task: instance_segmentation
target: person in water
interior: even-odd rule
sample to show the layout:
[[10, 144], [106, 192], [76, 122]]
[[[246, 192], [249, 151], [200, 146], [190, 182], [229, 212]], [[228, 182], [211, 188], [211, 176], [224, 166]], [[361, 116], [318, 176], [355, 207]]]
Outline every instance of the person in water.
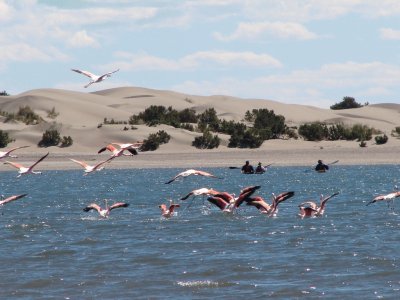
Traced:
[[318, 160], [318, 163], [315, 168], [315, 171], [320, 172], [324, 172], [328, 170], [329, 170], [329, 166], [325, 164], [324, 164], [322, 160]]
[[257, 167], [256, 168], [255, 173], [257, 174], [261, 174], [265, 172], [266, 170], [266, 168], [262, 166], [261, 162], [259, 162]]
[[245, 163], [246, 164], [242, 166], [241, 171], [244, 174], [254, 174], [254, 170], [253, 166], [248, 162], [250, 161], [246, 161]]

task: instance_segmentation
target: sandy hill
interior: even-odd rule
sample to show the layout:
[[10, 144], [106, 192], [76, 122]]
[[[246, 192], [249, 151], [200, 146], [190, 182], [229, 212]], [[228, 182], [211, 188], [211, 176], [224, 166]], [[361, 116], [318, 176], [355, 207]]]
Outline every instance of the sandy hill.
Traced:
[[[356, 109], [335, 111], [309, 106], [285, 104], [270, 100], [250, 99], [243, 99], [226, 96], [200, 96], [184, 94], [171, 91], [154, 90], [136, 87], [122, 87], [89, 93], [85, 93], [54, 89], [41, 89], [28, 91], [18, 95], [0, 97], [0, 111], [17, 112], [20, 107], [29, 106], [47, 122], [37, 125], [25, 125], [19, 122], [7, 123], [1, 123], [1, 129], [9, 132], [16, 142], [9, 146], [24, 145], [36, 146], [44, 131], [53, 121], [60, 130], [61, 135], [71, 136], [74, 142], [73, 146], [64, 149], [56, 147], [51, 147], [51, 152], [87, 152], [96, 153], [99, 148], [109, 142], [130, 142], [145, 139], [149, 133], [156, 132], [161, 129], [166, 130], [172, 137], [170, 143], [161, 147], [159, 151], [163, 152], [186, 151], [197, 151], [191, 145], [191, 141], [199, 134], [163, 125], [156, 127], [136, 126], [137, 130], [128, 125], [103, 125], [100, 129], [98, 125], [105, 119], [119, 121], [127, 121], [130, 116], [139, 113], [151, 105], [171, 106], [175, 109], [193, 108], [198, 112], [202, 112], [206, 109], [211, 107], [215, 108], [220, 118], [238, 121], [242, 120], [246, 111], [261, 108], [266, 108], [284, 116], [287, 124], [291, 126], [297, 126], [304, 123], [313, 121], [330, 122], [342, 122], [346, 124], [363, 124], [376, 128], [389, 135], [396, 126], [400, 126], [400, 104], [385, 104], [371, 105]], [[59, 115], [54, 119], [48, 118], [48, 112], [54, 108]], [[220, 135], [225, 139], [219, 150], [233, 151], [223, 146], [227, 144], [228, 136]], [[277, 146], [277, 141], [272, 141], [261, 147]], [[130, 129], [123, 130], [125, 126]]]

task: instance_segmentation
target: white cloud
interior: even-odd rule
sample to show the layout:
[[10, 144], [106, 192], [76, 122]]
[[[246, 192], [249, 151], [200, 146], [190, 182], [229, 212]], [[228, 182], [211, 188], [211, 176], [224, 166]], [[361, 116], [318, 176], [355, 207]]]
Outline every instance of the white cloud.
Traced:
[[387, 40], [400, 40], [400, 30], [396, 30], [389, 28], [381, 28], [380, 31], [380, 35], [382, 39]]
[[57, 50], [53, 48], [50, 48], [46, 51], [36, 48], [28, 44], [22, 43], [14, 44], [0, 46], [0, 61], [6, 61], [4, 62], [11, 61], [25, 62], [34, 61], [42, 61], [63, 60], [67, 58], [64, 54], [61, 53]]
[[316, 34], [311, 32], [305, 27], [301, 24], [289, 22], [254, 22], [250, 23], [240, 22], [236, 30], [231, 35], [225, 36], [220, 33], [215, 33], [214, 36], [218, 39], [224, 41], [229, 41], [241, 39], [256, 39], [264, 34], [268, 34], [276, 37], [284, 39], [288, 39], [292, 38], [302, 40], [308, 40], [317, 38]]
[[88, 47], [96, 47], [99, 45], [97, 41], [93, 38], [88, 35], [85, 29], [81, 31], [79, 31], [74, 34], [68, 40], [68, 42], [69, 46], [77, 48]]
[[11, 20], [13, 17], [14, 12], [11, 6], [10, 6], [2, 0], [0, 0], [0, 22]]

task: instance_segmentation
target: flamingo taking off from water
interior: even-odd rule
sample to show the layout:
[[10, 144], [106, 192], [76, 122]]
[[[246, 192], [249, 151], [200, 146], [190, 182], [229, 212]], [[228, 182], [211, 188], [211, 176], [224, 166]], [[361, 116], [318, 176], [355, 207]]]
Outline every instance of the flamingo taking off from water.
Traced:
[[29, 174], [41, 174], [41, 172], [37, 171], [33, 171], [33, 168], [39, 163], [46, 158], [49, 154], [49, 151], [47, 154], [43, 156], [37, 161], [29, 167], [25, 167], [20, 164], [8, 161], [5, 161], [4, 164], [8, 164], [20, 170], [18, 171], [19, 175], [16, 177], [21, 177], [22, 175]]
[[213, 178], [217, 178], [222, 179], [210, 173], [203, 171], [191, 169], [190, 169], [188, 170], [187, 170], [178, 174], [173, 178], [164, 184], [169, 184], [176, 180], [177, 179], [181, 177], [187, 177], [191, 175], [197, 175], [209, 177]]
[[113, 156], [104, 161], [102, 161], [95, 165], [90, 165], [83, 161], [81, 161], [73, 159], [70, 158], [71, 161], [82, 166], [84, 169], [84, 175], [86, 175], [90, 173], [104, 169], [104, 164], [115, 158]]
[[205, 195], [209, 196], [210, 195], [214, 195], [222, 193], [212, 189], [205, 188], [201, 188], [199, 189], [193, 190], [186, 195], [181, 198], [180, 200], [185, 200], [189, 198], [190, 196], [197, 197], [195, 196]]
[[223, 211], [223, 212], [228, 213], [232, 213], [258, 189], [261, 187], [259, 186], [251, 186], [241, 190], [240, 196], [236, 198], [228, 193], [225, 192], [208, 197], [207, 200], [211, 203], [215, 205]]
[[119, 69], [103, 74], [99, 76], [87, 71], [76, 69], [70, 69], [73, 71], [84, 75], [90, 78], [90, 82], [86, 85], [84, 87], [86, 88], [90, 86], [91, 84], [100, 82], [104, 80], [108, 77], [111, 77], [112, 74], [118, 71], [119, 71]]
[[101, 217], [107, 218], [109, 215], [111, 210], [118, 208], [128, 207], [129, 205], [128, 203], [120, 202], [114, 203], [113, 205], [109, 206], [108, 205], [107, 199], [105, 199], [105, 208], [100, 207], [98, 204], [94, 203], [89, 204], [89, 205], [84, 208], [83, 207], [83, 211], [88, 212], [93, 209], [97, 211]]
[[395, 187], [396, 191], [394, 191], [390, 193], [382, 195], [376, 196], [373, 200], [366, 204], [366, 206], [367, 206], [373, 203], [383, 201], [388, 201], [388, 205], [390, 205], [390, 203], [393, 203], [395, 198], [400, 197], [400, 191], [398, 191], [397, 186]]
[[181, 207], [179, 206], [181, 205], [172, 203], [172, 200], [170, 200], [170, 203], [168, 209], [167, 206], [164, 204], [159, 205], [159, 207], [161, 211], [161, 215], [166, 218], [172, 217], [176, 208]]
[[14, 195], [4, 199], [0, 201], [0, 205], [4, 205], [8, 203], [24, 197], [28, 194], [21, 194], [19, 195]]
[[299, 207], [300, 211], [299, 215], [301, 218], [308, 217], [318, 217], [323, 215], [324, 213], [326, 204], [328, 200], [329, 200], [340, 193], [339, 192], [337, 192], [325, 198], [321, 194], [320, 198], [320, 205], [318, 206], [315, 202], [311, 201], [307, 201], [300, 204]]
[[[111, 143], [106, 146], [102, 148], [97, 153], [101, 153], [107, 150], [111, 152], [112, 153], [111, 157], [130, 156], [137, 155], [138, 153], [137, 149], [142, 145], [141, 143], [129, 144], [113, 143]], [[126, 151], [130, 152], [128, 153], [130, 154], [123, 153]], [[115, 145], [119, 147], [119, 149], [114, 146]]]
[[13, 158], [17, 158], [17, 156], [15, 155], [13, 155], [10, 153], [18, 149], [30, 147], [28, 146], [19, 146], [21, 147], [16, 147], [4, 152], [1, 152], [0, 150], [0, 159], [8, 157]]
[[278, 212], [278, 205], [282, 202], [294, 196], [294, 192], [292, 191], [287, 191], [289, 192], [284, 192], [276, 196], [273, 192], [272, 195], [272, 203], [271, 205], [266, 202], [263, 198], [259, 196], [251, 198], [246, 199], [247, 205], [254, 206], [258, 209], [261, 213], [266, 214], [269, 216], [276, 216]]

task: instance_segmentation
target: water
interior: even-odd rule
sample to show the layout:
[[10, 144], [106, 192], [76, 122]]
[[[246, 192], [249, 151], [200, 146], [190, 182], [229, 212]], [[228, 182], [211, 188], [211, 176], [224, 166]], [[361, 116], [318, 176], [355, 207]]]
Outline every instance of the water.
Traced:
[[[100, 173], [83, 176], [81, 171], [47, 171], [40, 175], [16, 178], [16, 172], [0, 172], [0, 192], [7, 196], [27, 192], [28, 196], [0, 208], [0, 299], [7, 299], [176, 299], [237, 299], [244, 296], [253, 299], [296, 299], [300, 298], [349, 299], [396, 299], [400, 293], [400, 204], [391, 209], [384, 202], [365, 206], [377, 194], [393, 191], [394, 185], [400, 184], [399, 166], [338, 166], [324, 174], [317, 174], [303, 167], [272, 167], [264, 175], [241, 175], [239, 170], [222, 169], [204, 169], [224, 179], [189, 177], [167, 185], [163, 184], [183, 169], [104, 170]], [[238, 194], [241, 188], [250, 185], [262, 185], [257, 194], [269, 199], [272, 192], [295, 191], [295, 196], [281, 204], [278, 216], [272, 219], [262, 215], [253, 207], [241, 206], [235, 215], [225, 215], [215, 207], [208, 208], [200, 197], [182, 203], [176, 216], [168, 220], [160, 218], [159, 204], [181, 197], [193, 189], [209, 187]], [[301, 219], [297, 217], [299, 203], [309, 199], [317, 200], [320, 194], [329, 195], [337, 191], [341, 193], [329, 201], [323, 218]], [[81, 208], [94, 201], [101, 204], [104, 198], [131, 203], [128, 208], [113, 210], [109, 219], [102, 219], [94, 212], [84, 213]]]

